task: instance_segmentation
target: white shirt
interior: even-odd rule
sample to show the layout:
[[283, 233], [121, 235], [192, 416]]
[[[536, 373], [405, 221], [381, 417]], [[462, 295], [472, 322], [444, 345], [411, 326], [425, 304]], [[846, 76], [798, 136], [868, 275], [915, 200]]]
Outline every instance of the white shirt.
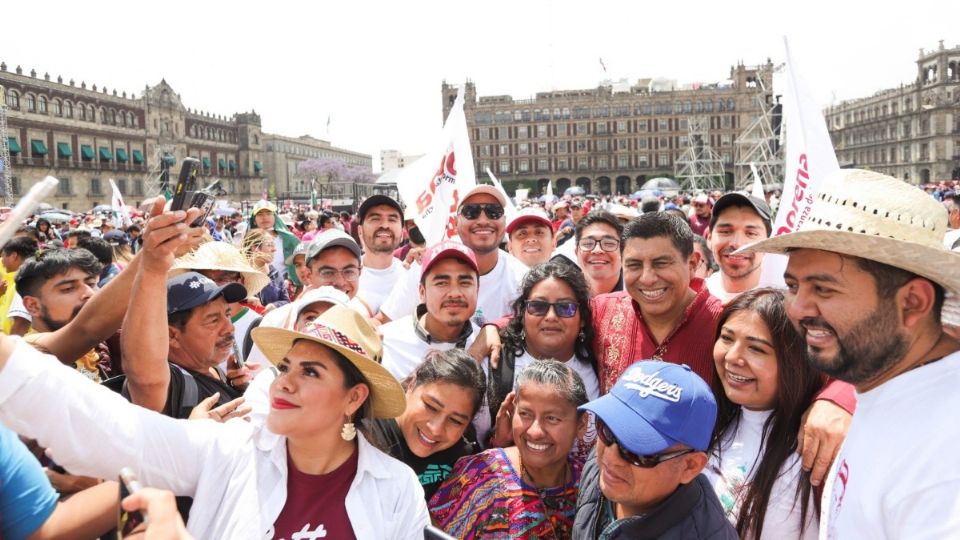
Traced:
[[17, 317], [24, 319], [28, 322], [32, 322], [32, 317], [25, 307], [21, 295], [18, 293], [14, 292], [14, 296], [8, 311], [7, 316], [8, 318]]
[[[382, 365], [386, 369], [400, 381], [410, 375], [423, 361], [430, 351], [445, 351], [455, 348], [456, 344], [451, 342], [425, 341], [414, 331], [414, 315], [409, 315], [383, 325], [380, 327], [383, 345], [383, 356]], [[475, 339], [479, 331], [477, 327], [471, 325], [472, 331], [465, 343], [464, 348], [468, 348]]]
[[[723, 285], [722, 276], [722, 271], [717, 271], [704, 280], [711, 295], [719, 299], [723, 305], [726, 305], [743, 292], [727, 292]], [[762, 269], [756, 270], [761, 272], [761, 278], [758, 284], [755, 288], [772, 288], [785, 289], [786, 285], [781, 276], [770, 277], [764, 278]]]
[[[752, 411], [741, 407], [741, 416], [737, 425], [725, 432], [721, 438], [719, 458], [716, 451], [710, 454], [708, 464], [703, 472], [712, 485], [729, 521], [735, 525], [739, 517], [743, 501], [764, 452], [763, 426], [773, 411]], [[799, 539], [816, 539], [818, 532], [818, 523], [812, 489], [806, 517], [806, 523], [802, 536], [800, 532], [801, 518], [801, 502], [798, 497], [797, 487], [801, 481], [802, 463], [799, 456], [794, 452], [780, 468], [780, 475], [773, 485], [765, 514], [760, 540]]]
[[846, 438], [826, 480], [821, 517], [821, 539], [943, 539], [960, 537], [960, 468], [954, 463], [960, 443], [957, 415], [960, 408], [960, 352], [955, 352], [938, 361], [906, 372], [867, 392], [857, 394], [857, 409]]
[[948, 249], [952, 249], [953, 245], [960, 237], [960, 229], [950, 229], [945, 233], [943, 242], [945, 247]]
[[406, 270], [402, 262], [395, 257], [391, 257], [391, 265], [385, 269], [377, 269], [365, 266], [360, 275], [357, 294], [369, 308], [372, 313], [376, 314], [397, 284], [402, 283]]
[[[500, 250], [496, 266], [488, 273], [479, 277], [477, 311], [471, 320], [479, 326], [511, 314], [511, 305], [520, 293], [520, 284], [528, 269], [524, 264], [510, 254]], [[407, 272], [406, 279], [398, 282], [397, 286], [379, 309], [392, 320], [408, 315], [414, 314], [419, 303], [420, 264], [414, 263]]]
[[[16, 347], [0, 375], [0, 420], [11, 429], [48, 447], [57, 462], [73, 473], [101, 478], [116, 478], [122, 466], [131, 466], [144, 485], [195, 498], [187, 528], [196, 539], [261, 539], [271, 529], [287, 500], [287, 461], [286, 438], [269, 431], [257, 415], [248, 422], [237, 419], [220, 424], [210, 420], [177, 420], [131, 404], [115, 392], [90, 382], [72, 368], [60, 364], [54, 356], [42, 354], [16, 337]], [[372, 447], [361, 435], [359, 439], [358, 470], [344, 501], [348, 516], [357, 538], [384, 539], [388, 538], [423, 539], [423, 528], [429, 523], [422, 487], [410, 467]], [[96, 441], [96, 452], [90, 453], [91, 441]]]

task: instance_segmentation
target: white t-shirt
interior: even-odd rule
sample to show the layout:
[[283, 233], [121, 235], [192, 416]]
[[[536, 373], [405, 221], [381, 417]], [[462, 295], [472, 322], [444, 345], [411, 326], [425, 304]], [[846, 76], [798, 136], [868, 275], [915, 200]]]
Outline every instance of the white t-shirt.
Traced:
[[14, 296], [8, 311], [7, 316], [8, 318], [17, 317], [24, 319], [29, 322], [32, 322], [32, 317], [25, 307], [21, 295], [18, 293], [14, 292]]
[[[722, 271], [717, 271], [704, 280], [711, 295], [719, 299], [724, 306], [743, 293], [727, 292], [723, 285], [722, 276]], [[779, 277], [764, 277], [762, 269], [756, 270], [761, 272], [761, 278], [756, 288], [772, 288], [785, 289], [786, 285], [781, 276]]]
[[[703, 472], [712, 485], [729, 521], [735, 525], [739, 516], [743, 501], [765, 448], [765, 442], [762, 437], [764, 424], [773, 411], [753, 411], [741, 408], [741, 417], [736, 426], [726, 431], [721, 440], [721, 460], [715, 450], [709, 457], [708, 465]], [[800, 535], [801, 515], [801, 502], [797, 496], [797, 486], [801, 480], [802, 463], [798, 454], [792, 454], [782, 466], [779, 477], [773, 485], [764, 518], [761, 539], [779, 540], [784, 539], [816, 539], [818, 534], [818, 521], [811, 489], [804, 531]]]
[[960, 437], [956, 415], [960, 408], [960, 352], [955, 352], [938, 361], [906, 372], [870, 391], [857, 394], [857, 409], [846, 438], [826, 480], [821, 517], [821, 539], [869, 538], [874, 539], [943, 539], [960, 537], [960, 469], [955, 463]]
[[398, 283], [402, 283], [406, 272], [404, 265], [399, 259], [392, 257], [390, 266], [385, 269], [376, 269], [368, 267], [363, 267], [359, 280], [357, 294], [375, 315], [379, 311], [381, 306]]
[[[511, 305], [520, 293], [520, 283], [528, 268], [521, 262], [508, 253], [499, 250], [497, 265], [488, 273], [479, 277], [477, 311], [472, 319], [478, 326], [511, 314]], [[392, 320], [408, 315], [414, 314], [419, 303], [420, 264], [414, 262], [406, 274], [406, 279], [398, 281], [397, 286], [379, 309]]]
[[960, 229], [949, 229], [945, 234], [943, 244], [948, 249], [952, 249], [953, 245], [960, 237]]
[[[600, 397], [599, 381], [593, 367], [574, 356], [565, 362], [566, 365], [579, 374], [584, 383], [588, 399], [591, 401]], [[485, 394], [481, 405], [472, 422], [480, 438], [493, 427], [487, 398]], [[514, 386], [520, 373], [536, 359], [526, 351], [520, 356], [514, 359]], [[597, 437], [592, 417], [587, 432], [584, 436], [584, 440], [592, 443]], [[485, 373], [489, 378], [489, 359], [485, 359], [482, 366]], [[481, 444], [486, 444], [486, 441], [481, 441]], [[585, 453], [590, 452], [588, 447]]]
[[[428, 353], [432, 351], [445, 351], [455, 348], [456, 344], [451, 342], [425, 341], [420, 337], [414, 329], [414, 315], [409, 315], [380, 326], [383, 346], [383, 355], [382, 366], [386, 369], [400, 381], [406, 378], [421, 364]], [[471, 325], [472, 332], [466, 340], [464, 348], [468, 348], [477, 337], [479, 329]]]

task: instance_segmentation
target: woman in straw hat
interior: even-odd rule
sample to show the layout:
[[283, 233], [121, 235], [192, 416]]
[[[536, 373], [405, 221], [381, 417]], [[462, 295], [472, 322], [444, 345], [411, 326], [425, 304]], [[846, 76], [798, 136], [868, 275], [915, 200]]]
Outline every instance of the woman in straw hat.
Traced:
[[[397, 381], [379, 363], [382, 345], [372, 328], [352, 309], [337, 306], [327, 311], [301, 333], [275, 328], [258, 328], [252, 335], [280, 373], [270, 388], [271, 407], [265, 422], [230, 419], [224, 423], [176, 420], [132, 405], [110, 390], [85, 383], [77, 373], [19, 340], [0, 336], [0, 422], [48, 447], [58, 462], [73, 472], [113, 479], [124, 465], [132, 467], [144, 485], [195, 498], [187, 526], [195, 538], [286, 538], [299, 537], [421, 539], [428, 519], [422, 488], [410, 468], [371, 446], [353, 426], [365, 417], [396, 417], [405, 409], [404, 393]], [[89, 454], [89, 440], [97, 440], [97, 453]]]

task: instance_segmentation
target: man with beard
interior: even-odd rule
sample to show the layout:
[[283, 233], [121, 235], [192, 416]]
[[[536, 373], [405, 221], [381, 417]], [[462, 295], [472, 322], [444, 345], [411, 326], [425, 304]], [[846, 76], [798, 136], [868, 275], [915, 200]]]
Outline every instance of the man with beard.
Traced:
[[479, 272], [476, 258], [472, 250], [458, 242], [444, 241], [430, 248], [423, 254], [420, 275], [419, 296], [420, 302], [415, 315], [408, 315], [381, 327], [383, 342], [383, 366], [399, 380], [403, 380], [416, 369], [431, 350], [444, 351], [454, 348], [465, 349], [472, 342], [477, 330], [469, 321], [477, 306]]
[[393, 253], [398, 247], [402, 239], [403, 212], [398, 202], [385, 195], [373, 195], [365, 200], [360, 206], [358, 212], [358, 228], [364, 251], [362, 259], [363, 271], [360, 276], [357, 294], [369, 309], [371, 314], [375, 315], [380, 311], [380, 307], [406, 271], [402, 261], [394, 257]]
[[[519, 294], [519, 285], [528, 268], [513, 256], [499, 249], [499, 245], [503, 238], [506, 224], [505, 215], [506, 198], [495, 186], [481, 184], [468, 191], [458, 205], [457, 231], [463, 245], [471, 249], [475, 255], [480, 277], [477, 310], [473, 318], [475, 324], [482, 325], [487, 321], [496, 320], [511, 313], [511, 304]], [[418, 281], [421, 273], [419, 264], [412, 264], [405, 281], [400, 282], [383, 305], [377, 319], [384, 323], [414, 313], [418, 304]]]
[[870, 171], [840, 170], [826, 177], [809, 216], [798, 231], [746, 246], [745, 252], [786, 253], [790, 259], [785, 273], [788, 316], [806, 341], [808, 362], [831, 376], [854, 384], [858, 394], [858, 405], [846, 439], [829, 472], [820, 520], [821, 538], [955, 538], [960, 528], [960, 470], [944, 461], [960, 447], [960, 430], [955, 429], [955, 413], [960, 407], [960, 344], [944, 333], [940, 318], [946, 290], [960, 292], [960, 257], [943, 246], [948, 214], [941, 204], [918, 189], [896, 179]]
[[[95, 256], [84, 248], [71, 249], [50, 249], [26, 260], [19, 268], [16, 279], [16, 289], [22, 298], [24, 307], [31, 317], [31, 327], [27, 334], [56, 332], [75, 318], [85, 304], [98, 290], [99, 276], [102, 266]], [[74, 364], [77, 370], [97, 382], [110, 376], [110, 363], [105, 348], [97, 348], [75, 360]]]
[[734, 254], [738, 249], [746, 245], [769, 237], [771, 232], [770, 209], [766, 202], [758, 198], [737, 193], [728, 193], [720, 198], [714, 205], [707, 233], [713, 255], [720, 268], [720, 272], [715, 273], [705, 280], [710, 293], [726, 304], [742, 293], [755, 288], [765, 286], [782, 286], [782, 282], [760, 283], [763, 254], [758, 253], [744, 254]]

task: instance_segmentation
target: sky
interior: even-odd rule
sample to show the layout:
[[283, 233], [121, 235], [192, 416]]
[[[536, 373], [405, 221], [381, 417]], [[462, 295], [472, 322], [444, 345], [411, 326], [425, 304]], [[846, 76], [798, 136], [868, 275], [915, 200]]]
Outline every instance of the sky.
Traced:
[[820, 104], [865, 96], [915, 80], [918, 49], [934, 50], [942, 38], [947, 48], [960, 46], [960, 1], [920, 0], [886, 5], [860, 0], [783, 2], [750, 0], [669, 2], [633, 1], [584, 2], [561, 0], [406, 1], [191, 1], [140, 2], [92, 0], [79, 9], [74, 1], [44, 1], [42, 17], [35, 12], [18, 21], [15, 10], [6, 9], [0, 37], [0, 57], [11, 71], [18, 65], [44, 73], [137, 94], [164, 78], [180, 95], [186, 107], [228, 116], [253, 109], [261, 115], [264, 131], [289, 136], [310, 134], [340, 147], [371, 154], [377, 172], [380, 149], [396, 149], [406, 154], [426, 153], [442, 127], [441, 83], [475, 82], [479, 96], [508, 94], [519, 100], [547, 90], [594, 88], [604, 79], [665, 77], [682, 83], [727, 80], [731, 66], [783, 62], [785, 35], [802, 76]]

